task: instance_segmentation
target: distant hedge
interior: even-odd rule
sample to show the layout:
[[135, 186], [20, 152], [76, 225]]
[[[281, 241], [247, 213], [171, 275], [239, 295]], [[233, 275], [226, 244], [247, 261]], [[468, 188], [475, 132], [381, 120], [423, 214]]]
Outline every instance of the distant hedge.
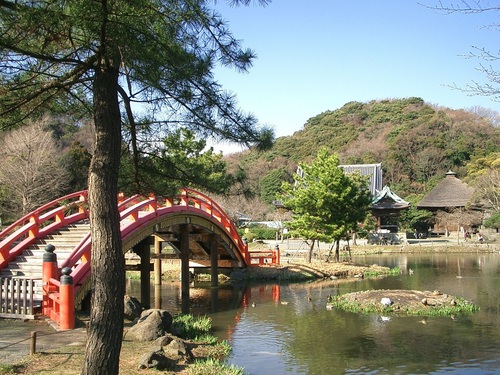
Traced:
[[242, 228], [238, 230], [239, 233], [242, 238], [246, 238], [247, 242], [251, 242], [254, 240], [272, 240], [276, 239], [276, 229], [265, 227], [252, 227], [250, 228]]

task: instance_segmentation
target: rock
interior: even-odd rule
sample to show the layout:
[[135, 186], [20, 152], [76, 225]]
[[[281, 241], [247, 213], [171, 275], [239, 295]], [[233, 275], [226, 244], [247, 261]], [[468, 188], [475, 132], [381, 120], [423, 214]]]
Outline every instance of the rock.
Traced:
[[142, 312], [142, 307], [139, 301], [134, 297], [128, 296], [130, 295], [125, 295], [124, 300], [124, 315], [125, 319], [132, 321], [134, 321], [138, 318], [139, 318]]
[[173, 361], [188, 360], [192, 359], [192, 355], [190, 351], [184, 342], [177, 338], [173, 338], [167, 346], [163, 347], [164, 355], [168, 357], [169, 359]]
[[427, 298], [423, 298], [421, 301], [422, 304], [426, 306], [428, 305], [428, 303]]
[[391, 299], [387, 297], [383, 297], [383, 299], [382, 297], [380, 303], [385, 306], [389, 306], [393, 303]]
[[143, 311], [140, 318], [136, 324], [129, 329], [128, 334], [138, 341], [152, 341], [164, 335], [171, 330], [172, 322], [172, 318], [171, 314], [164, 310], [154, 309]]
[[167, 335], [160, 337], [154, 342], [154, 344], [160, 347], [163, 347], [168, 345], [168, 344], [176, 337], [168, 334]]
[[154, 351], [146, 354], [141, 358], [140, 363], [138, 367], [140, 369], [147, 369], [154, 368], [158, 370], [166, 370], [174, 367], [175, 363], [166, 356], [162, 349], [157, 351]]

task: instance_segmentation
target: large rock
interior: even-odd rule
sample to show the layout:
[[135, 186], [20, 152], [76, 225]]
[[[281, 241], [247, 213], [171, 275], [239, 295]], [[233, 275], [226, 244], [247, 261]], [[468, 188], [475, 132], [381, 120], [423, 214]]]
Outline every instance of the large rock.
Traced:
[[134, 297], [127, 295], [125, 295], [124, 300], [124, 315], [125, 319], [132, 321], [134, 321], [140, 317], [142, 312], [142, 307], [139, 301]]
[[153, 347], [158, 348], [142, 356], [139, 366], [139, 369], [153, 368], [158, 370], [173, 369], [175, 365], [187, 363], [193, 361], [193, 355], [189, 347], [184, 340], [169, 334], [158, 338], [154, 343]]
[[172, 322], [172, 315], [165, 310], [153, 309], [145, 310], [135, 325], [130, 328], [127, 335], [138, 341], [152, 341], [164, 335], [171, 330]]
[[158, 370], [165, 370], [173, 368], [175, 365], [175, 361], [171, 361], [168, 357], [166, 357], [164, 353], [161, 349], [157, 351], [153, 351], [142, 356], [140, 363], [138, 367], [140, 369], [147, 369], [154, 368]]
[[178, 338], [174, 338], [165, 346], [163, 346], [163, 351], [165, 356], [166, 356], [171, 360], [176, 361], [188, 361], [192, 359], [192, 354], [187, 346], [184, 341]]

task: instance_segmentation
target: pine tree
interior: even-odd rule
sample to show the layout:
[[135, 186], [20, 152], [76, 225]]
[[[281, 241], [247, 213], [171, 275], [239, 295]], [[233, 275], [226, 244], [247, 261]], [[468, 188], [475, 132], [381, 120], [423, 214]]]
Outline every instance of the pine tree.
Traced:
[[339, 241], [347, 236], [350, 231], [355, 231], [358, 224], [364, 220], [368, 214], [371, 197], [366, 180], [358, 174], [346, 174], [339, 166], [339, 160], [337, 155], [329, 155], [327, 149], [323, 148], [318, 151], [316, 159], [310, 164], [300, 164], [302, 173], [295, 175], [295, 184], [285, 183], [283, 187], [284, 193], [283, 206], [293, 211], [293, 219], [289, 226], [295, 233], [309, 242], [308, 262], [311, 262], [315, 242], [337, 242], [335, 258], [339, 261]]
[[[148, 118], [150, 126], [155, 125], [157, 134], [166, 133], [180, 127], [192, 129], [199, 135], [249, 144], [270, 145], [273, 133], [268, 129], [260, 129], [255, 118], [238, 110], [234, 97], [224, 92], [211, 73], [216, 63], [246, 71], [251, 65], [254, 53], [242, 49], [221, 18], [208, 7], [209, 1], [199, 0], [95, 0], [50, 0], [16, 1], [2, 0], [0, 4], [0, 90], [2, 94], [0, 105], [0, 119], [11, 118], [11, 123], [1, 122], [2, 127], [16, 126], [60, 98], [69, 97], [87, 105], [95, 126], [95, 146], [89, 172], [89, 203], [92, 244], [92, 292], [90, 327], [82, 374], [118, 374], [123, 327], [123, 300], [125, 289], [125, 275], [117, 205], [118, 181], [122, 140], [122, 114], [126, 116], [134, 160], [139, 160], [137, 130], [142, 124], [137, 122], [137, 118]], [[246, 4], [249, 0], [231, 1]], [[142, 112], [140, 117], [135, 113], [138, 109]]]

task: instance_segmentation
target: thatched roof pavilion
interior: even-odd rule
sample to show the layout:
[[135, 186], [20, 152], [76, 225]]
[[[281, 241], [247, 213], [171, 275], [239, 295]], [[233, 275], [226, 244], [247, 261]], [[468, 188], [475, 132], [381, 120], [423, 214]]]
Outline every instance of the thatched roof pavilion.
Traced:
[[448, 171], [445, 178], [421, 200], [417, 207], [419, 209], [426, 209], [432, 211], [440, 209], [443, 210], [464, 207], [468, 204], [474, 192], [474, 189], [456, 177], [456, 172]]

